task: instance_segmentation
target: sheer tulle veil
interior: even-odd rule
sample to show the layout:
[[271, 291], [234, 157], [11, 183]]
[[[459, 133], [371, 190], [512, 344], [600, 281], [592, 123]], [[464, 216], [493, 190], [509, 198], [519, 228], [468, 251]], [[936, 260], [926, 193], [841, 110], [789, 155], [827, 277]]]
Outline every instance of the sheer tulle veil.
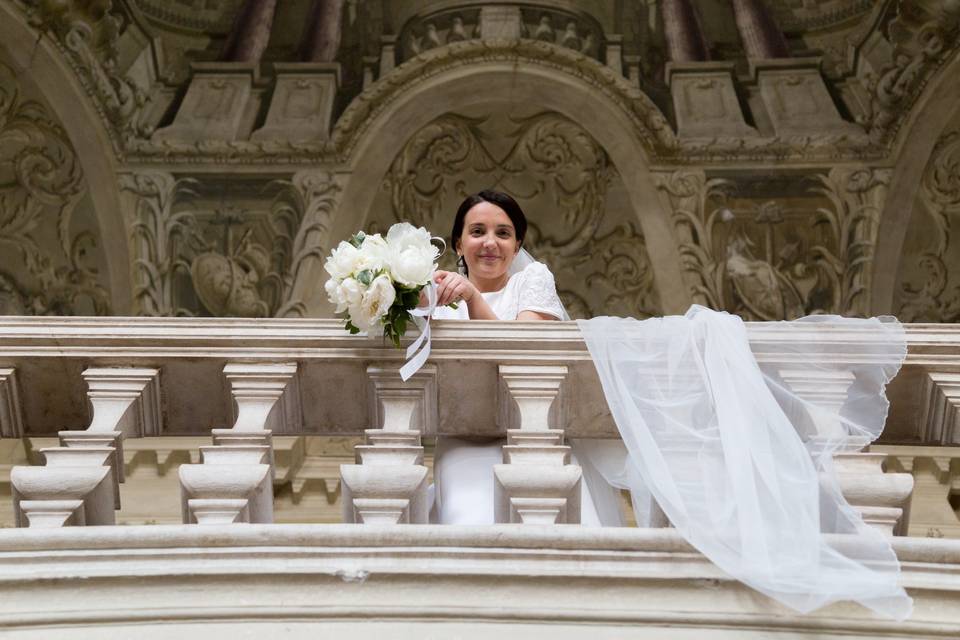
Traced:
[[[839, 600], [854, 600], [884, 616], [905, 619], [913, 603], [901, 585], [898, 561], [885, 534], [865, 524], [859, 513], [844, 500], [834, 466], [834, 453], [860, 449], [880, 435], [889, 409], [884, 388], [899, 370], [906, 353], [904, 331], [895, 318], [852, 319], [835, 316], [813, 316], [780, 324], [776, 352], [763, 360], [779, 364], [760, 366], [749, 344], [746, 327], [740, 317], [694, 305], [685, 315], [642, 320], [606, 317], [578, 321], [624, 445], [616, 441], [580, 440], [573, 446], [600, 517], [607, 524], [619, 524], [617, 496], [602, 485], [630, 489], [639, 526], [650, 525], [661, 511], [682, 536], [728, 574], [797, 611], [808, 612]], [[835, 393], [809, 394], [810, 381], [830, 382]], [[514, 261], [518, 271], [534, 259], [524, 250]]]

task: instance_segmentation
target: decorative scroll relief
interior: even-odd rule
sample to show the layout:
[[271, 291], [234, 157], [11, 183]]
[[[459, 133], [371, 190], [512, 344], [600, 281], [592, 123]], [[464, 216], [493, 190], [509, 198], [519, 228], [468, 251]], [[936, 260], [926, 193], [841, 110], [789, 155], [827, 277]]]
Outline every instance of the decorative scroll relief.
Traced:
[[[622, 189], [622, 181], [603, 150], [581, 127], [556, 113], [544, 112], [521, 116], [496, 115], [516, 113], [516, 107], [506, 107], [478, 116], [445, 114], [413, 135], [394, 161], [383, 185], [389, 190], [389, 215], [374, 218], [374, 225], [384, 228], [396, 220], [408, 220], [446, 237], [457, 206], [467, 194], [488, 188], [504, 190], [520, 200], [530, 223], [525, 246], [554, 272], [559, 292], [573, 317], [586, 317], [607, 313], [644, 317], [658, 314], [659, 302], [642, 234], [629, 210], [608, 211], [607, 195], [612, 186]], [[444, 268], [453, 268], [453, 251], [449, 252]]]
[[[909, 322], [957, 322], [960, 318], [960, 287], [956, 266], [960, 258], [960, 246], [951, 240], [951, 230], [960, 211], [960, 129], [943, 134], [935, 146], [922, 179], [910, 231], [911, 235], [919, 238], [924, 247], [914, 256], [911, 249], [905, 258], [901, 273], [899, 317]], [[909, 235], [907, 241], [912, 244]]]
[[773, 190], [782, 187], [782, 194], [750, 192], [750, 182], [733, 179], [709, 178], [701, 170], [654, 174], [658, 188], [670, 204], [685, 277], [694, 301], [712, 308], [729, 310], [751, 320], [789, 319], [815, 313], [865, 314], [868, 310], [869, 268], [876, 240], [877, 223], [889, 179], [889, 171], [881, 170], [836, 168], [816, 176], [813, 188], [791, 178], [774, 183]]
[[146, 92], [116, 68], [120, 55], [120, 41], [122, 33], [130, 24], [129, 20], [113, 10], [112, 3], [82, 2], [78, 0], [68, 0], [61, 2], [46, 2], [39, 0], [16, 0], [26, 13], [29, 21], [39, 32], [51, 35], [87, 92], [91, 95], [110, 125], [111, 134], [124, 143], [149, 134], [148, 126], [142, 120], [147, 99]]
[[75, 223], [87, 187], [74, 150], [64, 131], [40, 103], [24, 99], [21, 87], [13, 70], [0, 62], [0, 248], [0, 255], [7, 256], [0, 264], [0, 315], [39, 315], [106, 314], [109, 308], [109, 296], [99, 282], [93, 258], [97, 247], [94, 233]]
[[[323, 257], [322, 241], [328, 231], [333, 206], [340, 187], [329, 174], [306, 171], [295, 174], [290, 181], [274, 181], [262, 188], [253, 188], [250, 194], [239, 193], [237, 199], [251, 203], [250, 209], [224, 205], [224, 193], [244, 188], [237, 185], [205, 183], [191, 179], [178, 179], [164, 172], [143, 172], [122, 176], [121, 187], [129, 200], [128, 210], [134, 217], [135, 271], [138, 285], [134, 293], [140, 313], [147, 315], [201, 315], [250, 317], [303, 316], [304, 302], [293, 298], [294, 283], [306, 261]], [[273, 192], [270, 202], [263, 198]]]
[[869, 104], [862, 120], [875, 138], [890, 137], [917, 99], [924, 85], [941, 66], [950, 59], [959, 45], [960, 3], [935, 0], [900, 0], [896, 4], [896, 15], [886, 26], [890, 59], [876, 71], [869, 65], [862, 65], [861, 80], [869, 94]]

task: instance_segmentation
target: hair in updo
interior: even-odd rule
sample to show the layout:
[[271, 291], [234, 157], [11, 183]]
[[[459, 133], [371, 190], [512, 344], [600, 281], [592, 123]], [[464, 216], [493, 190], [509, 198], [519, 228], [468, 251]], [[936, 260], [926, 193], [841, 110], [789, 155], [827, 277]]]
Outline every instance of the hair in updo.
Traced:
[[[466, 215], [474, 206], [482, 202], [487, 202], [495, 205], [502, 209], [508, 216], [513, 224], [518, 246], [522, 246], [527, 229], [527, 220], [519, 204], [510, 196], [505, 193], [491, 190], [484, 190], [474, 194], [470, 195], [462, 202], [457, 211], [453, 224], [451, 235], [451, 246], [456, 249], [464, 228]], [[465, 276], [467, 272], [465, 263], [458, 264]]]

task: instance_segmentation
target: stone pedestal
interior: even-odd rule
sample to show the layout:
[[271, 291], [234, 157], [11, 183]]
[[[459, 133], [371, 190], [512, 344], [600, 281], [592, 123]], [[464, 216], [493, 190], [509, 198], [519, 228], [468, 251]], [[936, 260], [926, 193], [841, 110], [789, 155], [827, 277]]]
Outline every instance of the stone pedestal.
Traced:
[[776, 135], [783, 136], [840, 135], [865, 135], [860, 127], [842, 119], [835, 103], [829, 93], [820, 71], [820, 58], [778, 58], [774, 59], [750, 61], [751, 75], [756, 81], [762, 101]]
[[500, 381], [499, 399], [501, 422], [518, 428], [508, 428], [508, 444], [503, 448], [504, 464], [494, 466], [495, 522], [503, 523], [553, 524], [552, 523], [580, 523], [581, 468], [570, 464], [570, 447], [563, 446], [563, 430], [551, 429], [551, 409], [560, 397], [561, 387], [568, 374], [567, 366], [519, 365], [501, 365], [499, 369]]
[[252, 141], [280, 139], [298, 142], [307, 141], [322, 141], [328, 139], [335, 100], [340, 84], [340, 65], [336, 63], [276, 63], [274, 67], [276, 74], [275, 86], [264, 126], [251, 134]]
[[437, 418], [437, 368], [433, 365], [426, 365], [405, 383], [394, 365], [372, 365], [367, 368], [370, 416], [383, 428], [366, 430], [366, 444], [355, 447], [357, 465], [341, 465], [343, 512], [344, 522], [392, 524], [428, 522], [430, 506], [427, 497], [428, 470], [423, 464], [422, 433], [435, 433]]
[[172, 124], [156, 131], [151, 138], [155, 141], [175, 140], [184, 141], [221, 140], [231, 141], [239, 138], [251, 96], [253, 84], [257, 79], [257, 67], [256, 63], [231, 62], [195, 63], [191, 66], [193, 74], [189, 87]]
[[666, 68], [667, 81], [671, 91], [679, 136], [709, 138], [754, 136], [757, 132], [746, 123], [734, 86], [733, 63], [725, 62], [694, 62], [678, 63], [670, 62]]

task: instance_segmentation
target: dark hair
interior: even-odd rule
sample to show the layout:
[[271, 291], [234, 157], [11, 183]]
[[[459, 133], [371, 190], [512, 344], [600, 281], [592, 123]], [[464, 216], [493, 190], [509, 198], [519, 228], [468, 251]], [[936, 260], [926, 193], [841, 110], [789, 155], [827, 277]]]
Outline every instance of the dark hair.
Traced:
[[518, 242], [518, 246], [522, 246], [527, 229], [527, 220], [519, 204], [510, 196], [504, 193], [491, 190], [483, 190], [466, 198], [458, 208], [453, 224], [451, 235], [451, 246], [455, 251], [464, 227], [466, 214], [476, 205], [482, 202], [488, 202], [501, 208], [509, 217], [514, 227], [516, 237]]

